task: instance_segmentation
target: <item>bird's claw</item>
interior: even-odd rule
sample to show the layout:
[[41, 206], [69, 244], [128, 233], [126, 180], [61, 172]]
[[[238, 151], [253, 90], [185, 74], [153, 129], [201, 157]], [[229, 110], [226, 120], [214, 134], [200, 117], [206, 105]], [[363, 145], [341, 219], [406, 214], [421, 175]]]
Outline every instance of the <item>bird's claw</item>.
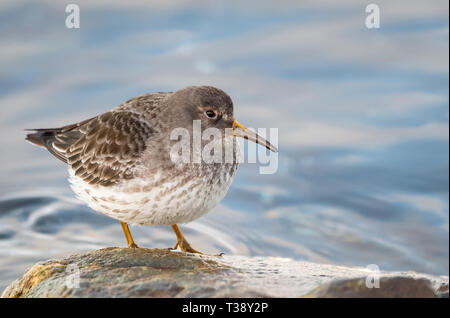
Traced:
[[141, 248], [135, 243], [133, 242], [129, 244], [128, 247], [129, 248], [134, 248], [132, 249]]

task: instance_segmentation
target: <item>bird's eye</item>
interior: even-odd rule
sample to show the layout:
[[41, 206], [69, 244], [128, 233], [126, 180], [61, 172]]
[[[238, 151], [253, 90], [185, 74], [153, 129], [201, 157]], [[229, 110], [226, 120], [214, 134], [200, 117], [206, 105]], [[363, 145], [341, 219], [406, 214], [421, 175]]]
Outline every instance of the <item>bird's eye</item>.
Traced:
[[214, 118], [216, 117], [216, 113], [215, 112], [211, 110], [207, 110], [205, 113], [208, 118]]

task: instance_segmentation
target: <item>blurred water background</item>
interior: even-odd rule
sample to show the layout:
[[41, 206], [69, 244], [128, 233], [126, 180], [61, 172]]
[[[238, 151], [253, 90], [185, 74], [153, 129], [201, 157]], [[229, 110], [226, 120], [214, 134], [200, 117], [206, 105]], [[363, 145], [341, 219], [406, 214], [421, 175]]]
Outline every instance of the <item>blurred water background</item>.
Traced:
[[[383, 270], [411, 270], [448, 276], [449, 260], [449, 86], [448, 60], [449, 54], [448, 1], [376, 1], [381, 10], [381, 29], [367, 29], [364, 24], [367, 1], [98, 1], [77, 0], [81, 10], [81, 29], [66, 29], [65, 1], [41, 1], [1, 0], [0, 8], [0, 290], [36, 261], [109, 246], [126, 246], [119, 222], [92, 211], [74, 197], [68, 185], [65, 166], [45, 151], [24, 142], [24, 128], [50, 127], [73, 123], [106, 111], [131, 97], [152, 91], [172, 91], [190, 85], [211, 85], [224, 89], [234, 99], [236, 119], [251, 127], [275, 127], [279, 129], [279, 168], [275, 175], [260, 175], [256, 164], [243, 164], [226, 198], [206, 216], [181, 228], [195, 248], [211, 253], [276, 256], [358, 266], [376, 264]], [[134, 227], [132, 231], [138, 244], [145, 247], [171, 247], [176, 239], [169, 227]]]

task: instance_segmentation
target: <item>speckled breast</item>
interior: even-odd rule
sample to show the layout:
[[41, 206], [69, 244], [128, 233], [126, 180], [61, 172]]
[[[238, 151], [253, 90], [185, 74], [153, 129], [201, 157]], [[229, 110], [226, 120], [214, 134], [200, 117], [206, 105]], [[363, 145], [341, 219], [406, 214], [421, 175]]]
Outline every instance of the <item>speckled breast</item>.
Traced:
[[169, 170], [158, 170], [149, 178], [135, 178], [126, 182], [110, 187], [94, 186], [88, 184], [76, 176], [69, 170], [72, 188], [79, 198], [88, 204], [92, 209], [124, 222], [143, 225], [169, 225], [189, 222], [205, 214], [217, 204], [226, 194], [231, 184], [237, 169], [238, 163], [228, 163], [224, 164], [189, 164]]

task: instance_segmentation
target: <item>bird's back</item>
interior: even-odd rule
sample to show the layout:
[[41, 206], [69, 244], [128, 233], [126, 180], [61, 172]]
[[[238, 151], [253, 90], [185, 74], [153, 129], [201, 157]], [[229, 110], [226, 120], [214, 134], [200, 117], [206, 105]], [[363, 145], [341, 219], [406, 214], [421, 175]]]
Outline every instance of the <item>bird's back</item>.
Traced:
[[73, 124], [58, 128], [42, 129], [32, 129], [33, 133], [27, 135], [26, 139], [33, 144], [46, 149], [56, 157], [70, 166], [75, 175], [92, 184], [99, 184], [105, 186], [116, 184], [121, 180], [133, 178], [133, 169], [139, 160], [140, 156], [146, 148], [147, 139], [157, 132], [157, 122], [156, 117], [163, 102], [171, 93], [154, 93], [139, 96], [129, 100], [110, 111], [95, 117]]

